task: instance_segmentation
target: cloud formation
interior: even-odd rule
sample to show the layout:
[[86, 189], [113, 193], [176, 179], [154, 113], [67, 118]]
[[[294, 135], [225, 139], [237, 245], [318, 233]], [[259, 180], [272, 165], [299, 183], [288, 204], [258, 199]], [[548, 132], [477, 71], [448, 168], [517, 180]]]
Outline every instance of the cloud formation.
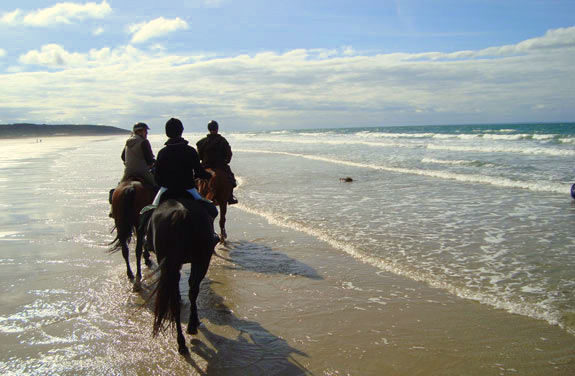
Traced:
[[175, 31], [188, 29], [188, 23], [178, 17], [174, 19], [167, 19], [163, 17], [160, 17], [146, 23], [140, 23], [129, 26], [129, 32], [134, 35], [132, 36], [131, 43], [142, 43], [150, 39], [159, 37]]
[[[20, 56], [21, 64], [33, 64], [36, 71], [0, 75], [3, 86], [0, 98], [6, 113], [18, 113], [22, 117], [14, 120], [53, 122], [60, 121], [74, 122], [81, 118], [94, 123], [121, 125], [144, 119], [151, 124], [163, 124], [166, 118], [176, 116], [187, 122], [204, 124], [206, 119], [216, 117], [235, 127], [248, 128], [293, 128], [343, 126], [371, 126], [386, 125], [517, 121], [517, 114], [522, 114], [526, 121], [549, 121], [573, 118], [573, 78], [575, 74], [575, 44], [573, 40], [575, 27], [547, 31], [545, 35], [508, 46], [494, 47], [485, 50], [419, 54], [397, 53], [368, 55], [349, 47], [338, 49], [297, 49], [281, 53], [269, 51], [256, 54], [221, 57], [193, 55], [173, 55], [161, 48], [143, 50], [131, 46], [95, 49], [85, 53], [69, 52], [60, 45], [48, 44]], [[51, 69], [42, 73], [42, 65]]]
[[4, 13], [0, 18], [0, 23], [11, 25], [20, 25], [41, 27], [56, 24], [69, 24], [74, 22], [92, 18], [103, 18], [112, 12], [112, 9], [106, 0], [104, 0], [100, 3], [90, 2], [83, 4], [74, 3], [70, 2], [58, 3], [51, 7], [28, 12], [17, 9], [11, 12]]
[[57, 44], [48, 44], [43, 46], [38, 50], [32, 50], [20, 56], [19, 61], [23, 64], [39, 66], [56, 69], [71, 69], [84, 68], [89, 69], [97, 67], [102, 67], [119, 64], [125, 65], [136, 64], [141, 61], [149, 61], [151, 56], [131, 46], [127, 46], [114, 49], [106, 48], [96, 49], [92, 49], [87, 53], [75, 53], [69, 52], [61, 46]]

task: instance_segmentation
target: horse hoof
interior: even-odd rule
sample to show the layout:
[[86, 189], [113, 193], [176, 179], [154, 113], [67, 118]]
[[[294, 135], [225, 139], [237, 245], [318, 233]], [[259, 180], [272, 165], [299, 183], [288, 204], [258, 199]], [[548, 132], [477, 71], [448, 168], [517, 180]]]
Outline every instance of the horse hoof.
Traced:
[[149, 259], [145, 259], [145, 265], [149, 268], [151, 268], [153, 264], [151, 260]]
[[185, 356], [189, 355], [189, 351], [187, 347], [185, 345], [183, 346], [179, 346], [178, 351], [180, 355]]
[[198, 328], [197, 326], [195, 327], [188, 327], [187, 332], [187, 333], [191, 335], [195, 335], [198, 334]]
[[135, 283], [134, 281], [133, 288], [133, 292], [138, 292], [142, 291], [141, 281], [140, 283], [140, 281], [136, 281]]

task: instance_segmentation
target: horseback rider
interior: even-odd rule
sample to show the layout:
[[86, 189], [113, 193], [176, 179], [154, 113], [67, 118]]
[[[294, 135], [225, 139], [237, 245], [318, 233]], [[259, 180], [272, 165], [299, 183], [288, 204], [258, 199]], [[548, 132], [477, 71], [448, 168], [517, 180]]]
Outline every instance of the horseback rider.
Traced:
[[147, 138], [149, 128], [147, 124], [140, 122], [133, 126], [133, 131], [131, 136], [126, 142], [121, 155], [125, 167], [123, 176], [121, 181], [129, 180], [132, 178], [140, 178], [147, 184], [153, 188], [157, 185], [150, 170], [154, 166], [155, 160], [149, 140]]
[[206, 168], [215, 169], [217, 168], [222, 170], [227, 174], [228, 178], [232, 185], [232, 190], [227, 204], [234, 204], [239, 203], [233, 194], [233, 190], [237, 185], [235, 177], [229, 166], [232, 156], [232, 150], [227, 140], [222, 135], [218, 134], [219, 126], [217, 122], [212, 119], [207, 126], [209, 133], [207, 136], [197, 142], [198, 153], [204, 167]]
[[218, 212], [215, 206], [209, 201], [203, 198], [196, 189], [195, 178], [209, 179], [212, 176], [202, 166], [196, 151], [182, 136], [184, 128], [182, 123], [179, 119], [171, 118], [166, 122], [165, 131], [168, 138], [163, 148], [159, 151], [156, 163], [155, 174], [155, 178], [157, 182], [161, 187], [152, 205], [158, 205], [162, 194], [167, 190], [177, 194], [187, 191], [194, 199], [203, 201], [210, 215], [214, 218], [217, 216]]
[[[147, 138], [149, 128], [147, 124], [140, 122], [134, 125], [132, 133], [130, 137], [126, 142], [121, 154], [121, 158], [124, 164], [124, 172], [120, 182], [136, 179], [141, 181], [155, 192], [157, 187], [154, 177], [150, 171], [155, 163], [155, 158], [149, 141]], [[109, 190], [109, 203], [112, 204], [112, 197], [115, 189]], [[111, 210], [108, 217], [114, 217]]]

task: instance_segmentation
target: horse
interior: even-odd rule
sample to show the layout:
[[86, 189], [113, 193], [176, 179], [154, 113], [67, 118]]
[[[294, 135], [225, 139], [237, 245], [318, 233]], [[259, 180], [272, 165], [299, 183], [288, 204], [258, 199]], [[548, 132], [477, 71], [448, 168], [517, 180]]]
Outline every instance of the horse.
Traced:
[[191, 271], [189, 281], [190, 314], [187, 329], [188, 334], [197, 334], [200, 323], [198, 316], [196, 302], [199, 292], [200, 284], [207, 272], [215, 245], [213, 233], [213, 219], [207, 212], [204, 205], [199, 201], [187, 198], [166, 197], [152, 213], [147, 229], [147, 241], [151, 242], [158, 261], [160, 276], [154, 292], [156, 299], [154, 305], [154, 319], [153, 332], [154, 336], [175, 325], [177, 332], [178, 351], [182, 355], [188, 355], [189, 351], [182, 331], [180, 313], [181, 298], [179, 289], [180, 271], [183, 264], [191, 263]]
[[[134, 291], [140, 290], [142, 276], [141, 267], [141, 261], [145, 231], [138, 231], [140, 214], [141, 209], [152, 202], [154, 197], [154, 193], [152, 189], [146, 186], [140, 180], [127, 180], [120, 183], [114, 191], [112, 197], [112, 213], [115, 225], [112, 231], [116, 230], [116, 235], [114, 239], [110, 244], [110, 252], [115, 252], [121, 249], [126, 263], [127, 271], [127, 275], [130, 281], [134, 282]], [[134, 280], [134, 275], [130, 267], [129, 256], [129, 249], [128, 245], [134, 232], [136, 233], [136, 263], [137, 267], [135, 283]], [[149, 252], [146, 250], [144, 253], [145, 264], [149, 267], [152, 265]]]
[[225, 226], [228, 201], [232, 193], [233, 185], [224, 169], [216, 168], [212, 169], [205, 169], [213, 175], [210, 179], [198, 179], [198, 190], [201, 195], [219, 206], [219, 212], [220, 216], [219, 221], [221, 242], [225, 241], [227, 237]]

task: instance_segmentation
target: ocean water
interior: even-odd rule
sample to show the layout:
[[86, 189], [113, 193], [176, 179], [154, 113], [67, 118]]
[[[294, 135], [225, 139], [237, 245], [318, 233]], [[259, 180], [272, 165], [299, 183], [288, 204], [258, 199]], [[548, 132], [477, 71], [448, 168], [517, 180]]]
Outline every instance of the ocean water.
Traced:
[[[575, 181], [575, 123], [560, 124], [521, 124], [327, 129], [236, 134], [229, 137], [236, 154], [236, 169], [244, 182], [240, 193], [242, 205], [269, 218], [321, 238], [365, 263], [446, 290], [455, 295], [514, 313], [544, 320], [575, 335], [575, 206], [570, 194], [570, 187]], [[350, 183], [339, 182], [339, 178], [350, 176], [354, 181]]]
[[[328, 129], [240, 133], [223, 133], [233, 147], [232, 168], [241, 184], [235, 192], [240, 202], [230, 212], [230, 216], [255, 215], [275, 225], [292, 229], [333, 246], [334, 250], [378, 271], [395, 274], [438, 289], [453, 297], [478, 302], [487, 308], [533, 318], [573, 336], [575, 332], [575, 234], [575, 202], [570, 196], [570, 187], [575, 181], [575, 123], [563, 124], [538, 124]], [[0, 140], [0, 326], [0, 373], [8, 375], [81, 374], [190, 374], [190, 365], [180, 361], [171, 336], [150, 340], [151, 310], [142, 309], [143, 299], [131, 291], [120, 254], [105, 254], [112, 237], [107, 196], [123, 173], [119, 155], [126, 137], [60, 137], [45, 139]], [[166, 138], [162, 135], [149, 136], [156, 154]], [[185, 137], [194, 144], [204, 133], [185, 133]], [[340, 287], [346, 293], [358, 288], [349, 281]], [[376, 359], [378, 350], [366, 342], [365, 352], [372, 348]], [[257, 270], [275, 270], [273, 262]], [[352, 177], [351, 184], [339, 180], [344, 177]], [[230, 232], [230, 241], [240, 235]], [[277, 267], [285, 267], [285, 256]], [[345, 264], [337, 267], [345, 275]], [[241, 359], [241, 351], [231, 356]]]

